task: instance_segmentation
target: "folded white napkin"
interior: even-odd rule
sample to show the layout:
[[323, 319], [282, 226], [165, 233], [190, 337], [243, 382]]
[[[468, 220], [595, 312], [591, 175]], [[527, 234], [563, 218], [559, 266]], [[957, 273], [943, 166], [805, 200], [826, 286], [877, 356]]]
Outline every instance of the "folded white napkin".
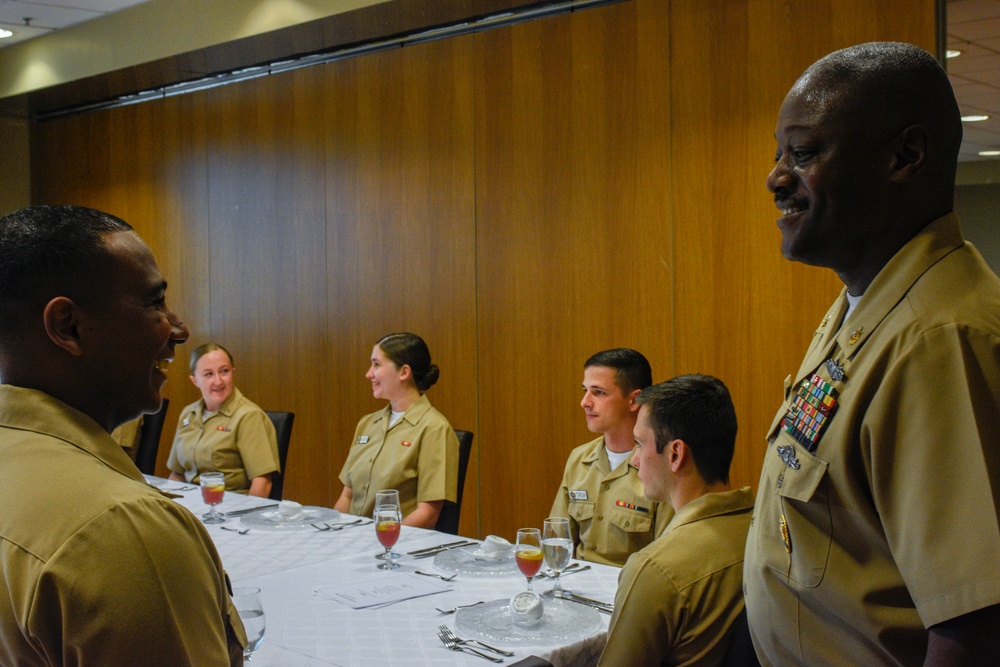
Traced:
[[306, 516], [306, 512], [299, 503], [292, 501], [287, 501], [283, 500], [279, 502], [278, 511], [283, 520], [292, 521], [300, 519]]
[[510, 554], [513, 550], [511, 543], [504, 538], [494, 535], [488, 535], [482, 543], [480, 549], [482, 556], [498, 559]]

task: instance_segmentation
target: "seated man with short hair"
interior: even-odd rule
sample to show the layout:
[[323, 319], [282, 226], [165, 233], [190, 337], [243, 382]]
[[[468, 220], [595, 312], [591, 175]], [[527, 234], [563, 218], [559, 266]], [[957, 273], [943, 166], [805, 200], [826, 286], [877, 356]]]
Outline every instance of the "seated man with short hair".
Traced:
[[660, 538], [630, 557], [621, 571], [608, 640], [599, 664], [613, 666], [696, 665], [707, 667], [721, 664], [729, 642], [730, 627], [744, 608], [742, 581], [744, 550], [754, 502], [749, 486], [733, 491], [729, 486], [729, 469], [734, 452], [737, 421], [730, 394], [720, 379], [701, 375], [684, 375], [643, 390], [636, 399], [640, 407], [635, 429], [636, 451], [633, 458], [647, 498], [672, 504], [676, 513]]
[[569, 517], [576, 558], [621, 567], [631, 554], [651, 543], [661, 533], [674, 514], [669, 504], [652, 503], [646, 500], [634, 466], [630, 465], [634, 445], [633, 434], [638, 408], [634, 400], [642, 389], [652, 384], [652, 374], [649, 362], [640, 352], [627, 348], [617, 348], [596, 353], [585, 362], [581, 406], [584, 410], [589, 430], [602, 435], [597, 439], [575, 448], [568, 457], [560, 487], [549, 516]]

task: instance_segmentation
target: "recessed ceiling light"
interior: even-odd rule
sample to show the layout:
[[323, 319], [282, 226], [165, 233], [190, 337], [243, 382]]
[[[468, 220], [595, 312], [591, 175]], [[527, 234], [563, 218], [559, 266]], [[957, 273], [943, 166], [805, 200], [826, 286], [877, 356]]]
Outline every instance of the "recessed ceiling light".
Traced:
[[969, 115], [965, 116], [962, 116], [961, 119], [964, 122], [973, 122], [984, 121], [990, 118], [988, 115]]
[[962, 54], [962, 51], [954, 49], [948, 49], [945, 54], [947, 59], [954, 58]]
[[13, 36], [15, 34], [11, 31], [6, 29], [0, 28], [0, 39], [8, 38]]
[[985, 150], [977, 152], [979, 156], [989, 157], [996, 156], [1000, 156], [1000, 150]]

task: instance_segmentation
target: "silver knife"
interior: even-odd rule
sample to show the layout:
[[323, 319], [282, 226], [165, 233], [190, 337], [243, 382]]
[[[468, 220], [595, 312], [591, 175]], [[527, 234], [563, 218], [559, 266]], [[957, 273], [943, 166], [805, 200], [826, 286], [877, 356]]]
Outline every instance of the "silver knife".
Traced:
[[459, 543], [452, 545], [439, 548], [435, 550], [421, 553], [413, 556], [416, 559], [424, 558], [435, 555], [444, 551], [471, 546], [478, 544], [477, 542], [472, 541], [464, 543]]
[[467, 543], [470, 540], [460, 540], [460, 541], [438, 545], [430, 547], [415, 550], [407, 553], [407, 555], [415, 555], [426, 552], [431, 551], [435, 551], [442, 548], [463, 544]]
[[279, 506], [276, 502], [275, 504], [267, 504], [255, 507], [226, 512], [225, 515], [228, 518], [239, 516]]

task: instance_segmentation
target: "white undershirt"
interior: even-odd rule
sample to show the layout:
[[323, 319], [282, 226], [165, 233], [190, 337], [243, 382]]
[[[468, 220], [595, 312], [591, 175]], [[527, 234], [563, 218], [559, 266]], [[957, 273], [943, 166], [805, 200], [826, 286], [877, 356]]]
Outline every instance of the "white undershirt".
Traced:
[[612, 471], [617, 469], [621, 464], [624, 461], [632, 456], [632, 451], [620, 452], [613, 452], [606, 447], [606, 450], [610, 465]]
[[389, 427], [391, 427], [401, 419], [404, 415], [405, 411], [401, 412], [391, 411], [391, 414], [389, 422]]
[[844, 318], [845, 323], [849, 317], [860, 301], [864, 295], [854, 296], [847, 292], [846, 296], [848, 303], [848, 308], [846, 312]]

